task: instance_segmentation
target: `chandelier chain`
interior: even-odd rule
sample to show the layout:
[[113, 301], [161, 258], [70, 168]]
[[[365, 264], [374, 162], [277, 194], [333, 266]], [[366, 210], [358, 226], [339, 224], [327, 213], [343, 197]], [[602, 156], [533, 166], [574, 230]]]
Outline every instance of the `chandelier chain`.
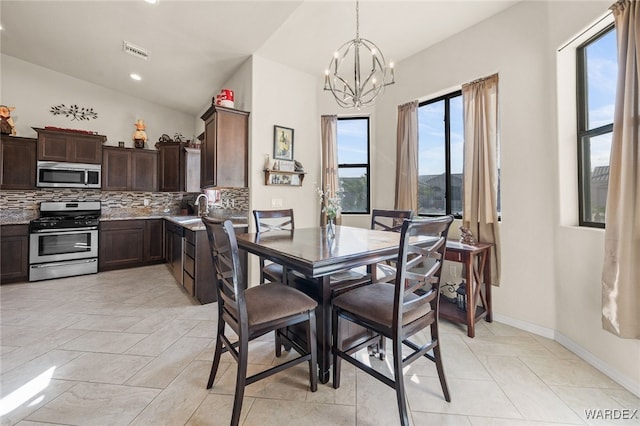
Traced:
[[359, 34], [359, 3], [360, 2], [356, 1], [356, 40], [358, 40], [360, 39]]

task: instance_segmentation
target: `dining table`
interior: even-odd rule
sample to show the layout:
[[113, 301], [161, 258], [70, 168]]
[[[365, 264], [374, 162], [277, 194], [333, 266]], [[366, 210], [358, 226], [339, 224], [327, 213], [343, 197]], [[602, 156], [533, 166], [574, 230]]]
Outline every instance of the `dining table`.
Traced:
[[[397, 259], [401, 233], [346, 226], [334, 225], [333, 232], [328, 232], [328, 228], [322, 226], [255, 233], [243, 233], [236, 236], [239, 248], [267, 260], [280, 264], [286, 271], [283, 282], [302, 291], [317, 301], [316, 326], [319, 374], [319, 380], [323, 383], [328, 382], [331, 363], [331, 301], [334, 296], [353, 287], [375, 281], [376, 263]], [[481, 243], [470, 245], [448, 239], [445, 260], [464, 263], [469, 290], [466, 295], [468, 306], [479, 307], [457, 312], [454, 306], [441, 306], [441, 311], [446, 318], [466, 325], [469, 337], [474, 337], [474, 324], [483, 317], [488, 323], [492, 321], [490, 270], [490, 244]], [[343, 330], [342, 335], [348, 337], [361, 335], [361, 329]], [[305, 340], [304, 333], [287, 330], [289, 338]], [[366, 340], [367, 336], [360, 336]]]
[[287, 284], [299, 289], [319, 302], [316, 310], [317, 328], [319, 379], [323, 384], [328, 381], [331, 362], [331, 301], [334, 294], [350, 285], [358, 285], [371, 280], [370, 271], [376, 268], [368, 268], [369, 276], [353, 270], [396, 258], [400, 239], [400, 233], [345, 226], [335, 225], [333, 231], [328, 233], [326, 227], [296, 228], [290, 231], [273, 231], [258, 233], [246, 233], [237, 235], [238, 248], [281, 265], [288, 271]]

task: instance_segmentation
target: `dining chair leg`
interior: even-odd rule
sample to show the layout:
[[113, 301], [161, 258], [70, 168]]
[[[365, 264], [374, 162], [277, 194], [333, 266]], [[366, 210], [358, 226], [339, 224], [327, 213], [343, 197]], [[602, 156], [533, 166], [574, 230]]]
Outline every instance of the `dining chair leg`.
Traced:
[[333, 376], [332, 383], [334, 389], [338, 389], [340, 385], [340, 375], [341, 359], [338, 355], [339, 348], [338, 345], [341, 340], [341, 335], [340, 330], [338, 326], [338, 311], [334, 309], [332, 316], [332, 326], [331, 328], [333, 332], [332, 353], [333, 353]]
[[276, 357], [280, 358], [282, 351], [282, 343], [280, 335], [280, 329], [276, 329], [275, 331], [274, 329], [275, 352]]
[[308, 349], [311, 355], [309, 362], [310, 378], [310, 386], [312, 392], [316, 392], [317, 390], [318, 373], [317, 358], [317, 346], [316, 323], [315, 313], [312, 309], [309, 313], [309, 319], [307, 329], [307, 335]]
[[233, 409], [231, 421], [231, 426], [238, 426], [242, 407], [244, 392], [246, 384], [248, 357], [248, 338], [243, 334], [239, 341], [237, 375]]
[[207, 386], [207, 389], [211, 389], [218, 369], [222, 353], [222, 348], [223, 342], [221, 338], [224, 331], [225, 325], [224, 321], [219, 321], [216, 339], [216, 343], [213, 362]]
[[434, 358], [439, 379], [442, 389], [444, 397], [447, 402], [450, 402], [451, 400], [446, 380], [442, 359], [440, 348], [440, 342], [436, 323], [431, 324], [431, 335], [432, 339], [436, 339], [438, 343], [433, 349]]
[[394, 377], [397, 401], [401, 424], [403, 426], [409, 426], [406, 399], [406, 394], [404, 384], [402, 354], [402, 342], [396, 338], [393, 347]]

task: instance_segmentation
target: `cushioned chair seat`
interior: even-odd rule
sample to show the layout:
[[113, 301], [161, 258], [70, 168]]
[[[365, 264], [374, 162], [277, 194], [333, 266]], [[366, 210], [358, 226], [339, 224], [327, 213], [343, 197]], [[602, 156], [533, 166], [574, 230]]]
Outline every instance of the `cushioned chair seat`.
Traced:
[[245, 291], [245, 297], [248, 315], [248, 323], [249, 327], [294, 315], [316, 308], [317, 304], [313, 299], [297, 290], [278, 283], [266, 283], [259, 286], [251, 287]]
[[[370, 321], [390, 327], [392, 326], [393, 318], [394, 290], [396, 284], [382, 283], [376, 283], [369, 285], [360, 287], [342, 294], [333, 300], [333, 305], [342, 309], [353, 313]], [[403, 313], [403, 325], [408, 324], [428, 313], [430, 309], [429, 304], [421, 304], [417, 308]], [[417, 298], [415, 295], [409, 295], [404, 299], [407, 301]]]

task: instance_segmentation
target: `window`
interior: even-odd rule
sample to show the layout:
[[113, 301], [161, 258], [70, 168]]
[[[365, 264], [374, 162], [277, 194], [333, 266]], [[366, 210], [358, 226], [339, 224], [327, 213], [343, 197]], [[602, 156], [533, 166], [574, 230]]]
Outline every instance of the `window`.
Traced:
[[464, 138], [463, 125], [463, 104], [461, 91], [457, 91], [432, 100], [423, 102], [419, 105], [418, 114], [419, 129], [418, 134], [419, 155], [418, 164], [418, 215], [439, 215], [452, 214], [459, 219], [462, 215], [462, 188], [463, 142]]
[[577, 48], [577, 101], [578, 123], [578, 159], [580, 214], [580, 226], [604, 227], [605, 213], [609, 174], [610, 155], [613, 127], [613, 120], [617, 74], [616, 34], [614, 26], [609, 26]]
[[343, 192], [342, 207], [342, 213], [368, 214], [370, 210], [370, 192], [369, 121], [368, 117], [352, 117], [348, 118], [337, 118], [337, 146], [338, 174], [341, 188]]

